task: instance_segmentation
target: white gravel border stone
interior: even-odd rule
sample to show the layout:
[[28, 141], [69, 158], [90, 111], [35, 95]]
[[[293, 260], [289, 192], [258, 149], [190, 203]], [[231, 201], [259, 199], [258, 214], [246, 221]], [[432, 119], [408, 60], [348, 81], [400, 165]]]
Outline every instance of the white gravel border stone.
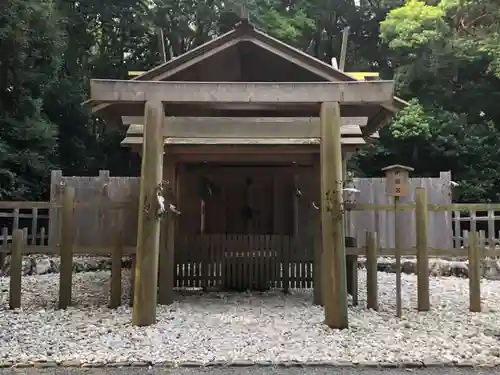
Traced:
[[500, 365], [500, 282], [482, 280], [483, 313], [468, 313], [468, 280], [459, 278], [430, 278], [432, 312], [422, 313], [416, 311], [416, 276], [403, 274], [403, 319], [395, 318], [394, 275], [379, 272], [379, 300], [381, 311], [377, 312], [365, 309], [366, 272], [359, 270], [360, 305], [349, 309], [350, 330], [330, 330], [323, 323], [323, 308], [312, 305], [312, 291], [295, 291], [285, 297], [281, 292], [234, 294], [218, 293], [182, 295], [172, 306], [158, 306], [158, 324], [142, 328], [130, 326], [131, 310], [125, 306], [129, 288], [128, 271], [124, 271], [123, 306], [116, 310], [108, 310], [109, 271], [74, 273], [73, 301], [75, 306], [63, 311], [56, 310], [58, 294], [58, 274], [52, 274], [23, 277], [22, 310], [8, 311], [8, 278], [0, 278], [0, 363], [27, 363], [44, 361], [50, 364], [97, 366], [111, 363], [115, 366], [137, 364], [217, 364], [230, 362], [248, 365], [255, 362], [268, 363], [303, 364], [350, 363], [376, 366], [381, 363], [395, 364], [400, 363], [424, 364], [457, 363], [464, 365]]

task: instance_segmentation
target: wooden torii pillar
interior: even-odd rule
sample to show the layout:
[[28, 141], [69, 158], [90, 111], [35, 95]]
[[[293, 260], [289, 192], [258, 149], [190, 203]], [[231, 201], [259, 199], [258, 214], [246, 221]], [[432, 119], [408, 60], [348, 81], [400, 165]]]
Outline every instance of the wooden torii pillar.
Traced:
[[132, 325], [143, 326], [151, 325], [156, 322], [157, 289], [159, 253], [160, 221], [158, 214], [159, 205], [157, 196], [160, 192], [158, 191], [163, 177], [163, 151], [164, 147], [163, 124], [165, 117], [162, 101], [146, 101], [144, 110], [145, 122], [140, 183], [138, 229], [137, 240], [136, 261]]
[[346, 271], [343, 210], [343, 195], [341, 137], [341, 123], [340, 106], [338, 102], [323, 102], [321, 106], [320, 116], [321, 130], [320, 156], [321, 184], [321, 217], [322, 239], [322, 270], [325, 274], [321, 276], [322, 282], [323, 303], [325, 315], [325, 324], [332, 328], [341, 329], [348, 328], [347, 294]]

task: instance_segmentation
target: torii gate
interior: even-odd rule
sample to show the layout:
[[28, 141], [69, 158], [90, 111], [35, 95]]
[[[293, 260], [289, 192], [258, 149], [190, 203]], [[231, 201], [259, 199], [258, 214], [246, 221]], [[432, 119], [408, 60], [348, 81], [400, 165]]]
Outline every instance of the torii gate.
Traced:
[[133, 312], [132, 321], [134, 325], [145, 326], [156, 322], [157, 287], [160, 225], [157, 214], [158, 204], [157, 196], [162, 177], [165, 114], [170, 106], [182, 104], [216, 104], [235, 105], [239, 108], [254, 108], [262, 105], [281, 108], [284, 112], [288, 108], [299, 105], [320, 116], [321, 140], [320, 146], [321, 160], [321, 212], [324, 273], [323, 279], [324, 293], [325, 323], [332, 328], [344, 328], [348, 327], [342, 188], [341, 111], [342, 106], [384, 104], [393, 100], [393, 81], [315, 82], [203, 82], [141, 81], [108, 80], [91, 80], [91, 100], [103, 103], [126, 103], [144, 106], [144, 133], [137, 248], [137, 258]]

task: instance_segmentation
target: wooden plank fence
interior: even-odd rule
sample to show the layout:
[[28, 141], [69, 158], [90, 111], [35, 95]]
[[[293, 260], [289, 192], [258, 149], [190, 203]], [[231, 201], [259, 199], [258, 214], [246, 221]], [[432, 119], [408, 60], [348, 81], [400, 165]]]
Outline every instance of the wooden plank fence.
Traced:
[[[97, 200], [103, 203], [131, 201], [128, 206], [120, 208], [119, 212], [107, 212], [95, 205], [77, 206], [75, 210], [75, 245], [79, 248], [108, 248], [112, 246], [112, 239], [109, 235], [109, 231], [103, 223], [120, 221], [120, 226], [124, 228], [123, 247], [128, 248], [135, 247], [137, 224], [137, 199], [139, 187], [139, 177], [110, 177], [108, 171], [101, 171], [97, 177], [80, 177], [62, 176], [61, 171], [52, 171], [51, 200], [44, 205], [39, 201], [37, 206], [0, 207], [0, 227], [7, 228], [10, 237], [14, 229], [23, 228], [29, 245], [44, 245], [53, 248], [60, 243], [59, 209], [54, 206], [59, 204], [65, 187], [70, 186], [75, 188], [76, 202], [88, 202]], [[500, 243], [500, 234], [496, 232], [499, 210], [465, 212], [429, 212], [429, 246], [436, 248], [460, 248], [465, 240], [461, 237], [462, 230], [486, 230], [487, 242]], [[377, 232], [381, 248], [394, 248], [394, 212], [376, 210], [365, 212], [347, 211], [347, 235], [356, 238], [358, 247], [365, 246], [365, 232]], [[411, 178], [410, 196], [402, 199], [402, 203], [414, 201], [414, 187], [425, 187], [429, 197], [429, 204], [451, 204], [450, 172], [442, 172], [439, 178]], [[353, 180], [353, 186], [361, 191], [355, 195], [355, 202], [361, 204], [392, 204], [385, 192], [385, 178], [359, 178]], [[398, 218], [404, 227], [415, 228], [415, 216], [413, 212], [402, 212]], [[415, 231], [411, 229], [403, 239], [403, 248], [411, 248], [415, 242]], [[302, 245], [302, 251], [310, 251], [310, 242], [307, 238]], [[301, 202], [306, 210], [310, 202]], [[310, 214], [304, 214], [304, 218], [307, 222]]]
[[[355, 238], [359, 247], [366, 246], [366, 231], [377, 233], [380, 246], [384, 248], [395, 248], [395, 241], [394, 224], [396, 217], [393, 211], [348, 212], [346, 220], [348, 236]], [[401, 203], [415, 202], [415, 188], [422, 187], [427, 191], [429, 203], [445, 205], [452, 203], [451, 172], [441, 172], [439, 178], [410, 178], [409, 193], [408, 197], [401, 197]], [[360, 204], [393, 204], [393, 198], [387, 196], [385, 178], [356, 178], [351, 185], [361, 192], [346, 196], [347, 200], [351, 199]], [[453, 243], [453, 225], [451, 212], [429, 212], [429, 232], [428, 236], [429, 246], [437, 248], [451, 248]], [[397, 216], [401, 226], [407, 228], [415, 228], [415, 214], [411, 212], [402, 212]], [[408, 230], [402, 241], [403, 248], [412, 247], [416, 240], [416, 230]]]
[[[83, 247], [107, 247], [112, 246], [112, 241], [105, 223], [114, 222], [117, 226], [119, 221], [124, 233], [123, 246], [136, 246], [138, 198], [140, 179], [136, 177], [109, 177], [109, 171], [101, 171], [97, 177], [85, 177], [63, 176], [61, 171], [52, 171], [51, 180], [51, 203], [57, 204], [61, 200], [65, 187], [73, 187], [75, 191], [75, 198], [77, 202], [88, 202], [97, 200], [103, 204], [107, 202], [129, 202], [129, 206], [120, 208], [119, 212], [112, 213], [103, 211], [98, 205], [93, 205], [75, 208], [75, 245]], [[50, 212], [50, 245], [54, 246], [60, 243], [59, 210], [53, 208]], [[87, 235], [92, 232], [92, 236]]]
[[[109, 171], [101, 171], [97, 177], [86, 177], [62, 176], [61, 171], [53, 171], [51, 182], [51, 201], [56, 202], [60, 199], [64, 186], [71, 186], [75, 188], [77, 201], [84, 201], [98, 198], [112, 201], [137, 200], [140, 182], [138, 177], [109, 177]], [[394, 247], [394, 234], [393, 230], [394, 212], [379, 212], [357, 213], [353, 212], [347, 214], [347, 231], [348, 235], [355, 238], [360, 246], [365, 246], [365, 231], [377, 231], [382, 247]], [[78, 211], [75, 224], [77, 228], [76, 243], [83, 246], [99, 246], [110, 245], [109, 240], [99, 230], [99, 223], [103, 220], [96, 208], [85, 208]], [[423, 186], [429, 193], [429, 202], [436, 204], [451, 204], [451, 172], [442, 172], [438, 178], [410, 178], [410, 195], [402, 199], [402, 203], [414, 201], [414, 188]], [[390, 200], [385, 191], [385, 178], [355, 178], [352, 185], [361, 192], [354, 195], [356, 203], [389, 204]], [[429, 238], [430, 246], [444, 248], [452, 246], [453, 236], [453, 228], [451, 212], [431, 213], [429, 220], [430, 231]], [[127, 237], [124, 241], [125, 246], [134, 246], [137, 227], [137, 206], [130, 208], [127, 213], [122, 213], [123, 219], [127, 221], [125, 225]], [[50, 216], [51, 228], [50, 232], [51, 244], [57, 244], [59, 237], [57, 219], [57, 211], [52, 210]], [[309, 221], [310, 202], [302, 201], [298, 213], [302, 216], [301, 221]], [[406, 226], [414, 228], [414, 213], [407, 212], [402, 214], [400, 219]], [[405, 238], [403, 245], [407, 247], [415, 241], [415, 234], [413, 230], [409, 237]], [[92, 236], [85, 235], [90, 231], [96, 235]]]
[[[178, 240], [175, 263], [176, 282], [178, 287], [227, 287], [244, 289], [251, 288], [257, 289], [280, 288], [286, 291], [291, 288], [309, 288], [313, 286], [312, 253], [305, 251], [298, 236], [245, 235], [241, 236], [223, 235], [200, 235]], [[95, 208], [101, 217], [122, 209], [126, 209], [133, 203], [129, 201], [115, 202], [107, 200], [77, 201], [74, 187], [65, 187], [62, 199], [58, 202], [0, 202], [0, 210], [45, 209], [62, 211], [59, 222], [63, 236], [60, 244], [54, 247], [27, 243], [26, 237], [29, 229], [16, 229], [12, 234], [3, 228], [6, 239], [0, 253], [11, 253], [10, 308], [19, 307], [22, 255], [32, 253], [60, 254], [61, 258], [60, 274], [60, 307], [65, 308], [71, 304], [72, 272], [72, 259], [75, 254], [84, 253], [112, 256], [112, 296], [110, 304], [114, 306], [118, 304], [120, 257], [135, 252], [134, 246], [123, 247], [122, 239], [124, 221], [114, 222], [104, 221], [106, 234], [112, 241], [109, 247], [84, 247], [75, 244], [76, 227], [73, 225], [79, 209]], [[465, 233], [461, 236], [466, 240], [463, 248], [436, 248], [429, 246], [427, 239], [429, 231], [428, 219], [432, 213], [460, 211], [458, 212], [500, 211], [500, 204], [450, 204], [444, 205], [429, 203], [426, 194], [426, 190], [421, 188], [416, 201], [398, 204], [397, 214], [415, 213], [415, 227], [399, 226], [405, 237], [411, 231], [418, 232], [418, 241], [406, 248], [399, 249], [402, 255], [417, 255], [419, 310], [428, 310], [428, 267], [429, 257], [448, 256], [467, 256], [469, 260], [469, 274], [471, 301], [470, 311], [481, 311], [480, 294], [481, 265], [485, 257], [499, 257], [500, 249], [495, 246], [488, 246], [485, 231]], [[346, 254], [368, 256], [370, 262], [376, 262], [376, 255], [394, 255], [396, 249], [388, 247], [373, 249], [375, 232], [369, 232], [368, 246], [347, 247]], [[397, 212], [393, 204], [367, 204], [346, 202], [345, 209], [352, 212]], [[373, 281], [374, 264], [368, 264], [367, 269], [372, 274], [367, 278]], [[357, 293], [357, 287], [350, 290], [354, 298]], [[369, 299], [373, 305], [377, 302], [373, 295]], [[370, 294], [376, 293], [376, 287], [372, 285]]]

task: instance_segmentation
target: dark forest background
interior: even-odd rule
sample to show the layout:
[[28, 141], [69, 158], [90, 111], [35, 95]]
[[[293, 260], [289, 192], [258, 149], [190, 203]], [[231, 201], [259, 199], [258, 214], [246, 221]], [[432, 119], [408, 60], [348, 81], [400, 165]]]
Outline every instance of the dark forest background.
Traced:
[[[451, 170], [455, 181], [461, 182], [456, 195], [462, 201], [500, 201], [500, 8], [494, 0], [401, 1], [397, 0], [252, 0], [248, 3], [253, 24], [264, 31], [327, 62], [339, 55], [343, 28], [350, 26], [346, 71], [380, 71], [382, 78], [396, 79], [398, 95], [411, 103], [381, 134], [380, 141], [367, 147], [351, 161], [351, 168], [358, 176], [376, 176], [383, 166], [396, 163], [411, 165], [418, 176], [437, 176], [440, 171]], [[239, 3], [216, 0], [201, 2], [194, 0], [5, 0], [0, 3], [0, 200], [21, 199], [37, 200], [46, 197], [51, 169], [62, 169], [65, 175], [96, 175], [99, 169], [109, 169], [113, 175], [138, 175], [138, 164], [134, 155], [119, 145], [125, 130], [108, 128], [79, 104], [87, 98], [89, 78], [127, 78], [128, 71], [148, 70], [161, 62], [157, 27], [163, 28], [168, 59], [179, 55], [231, 29], [238, 20]]]

